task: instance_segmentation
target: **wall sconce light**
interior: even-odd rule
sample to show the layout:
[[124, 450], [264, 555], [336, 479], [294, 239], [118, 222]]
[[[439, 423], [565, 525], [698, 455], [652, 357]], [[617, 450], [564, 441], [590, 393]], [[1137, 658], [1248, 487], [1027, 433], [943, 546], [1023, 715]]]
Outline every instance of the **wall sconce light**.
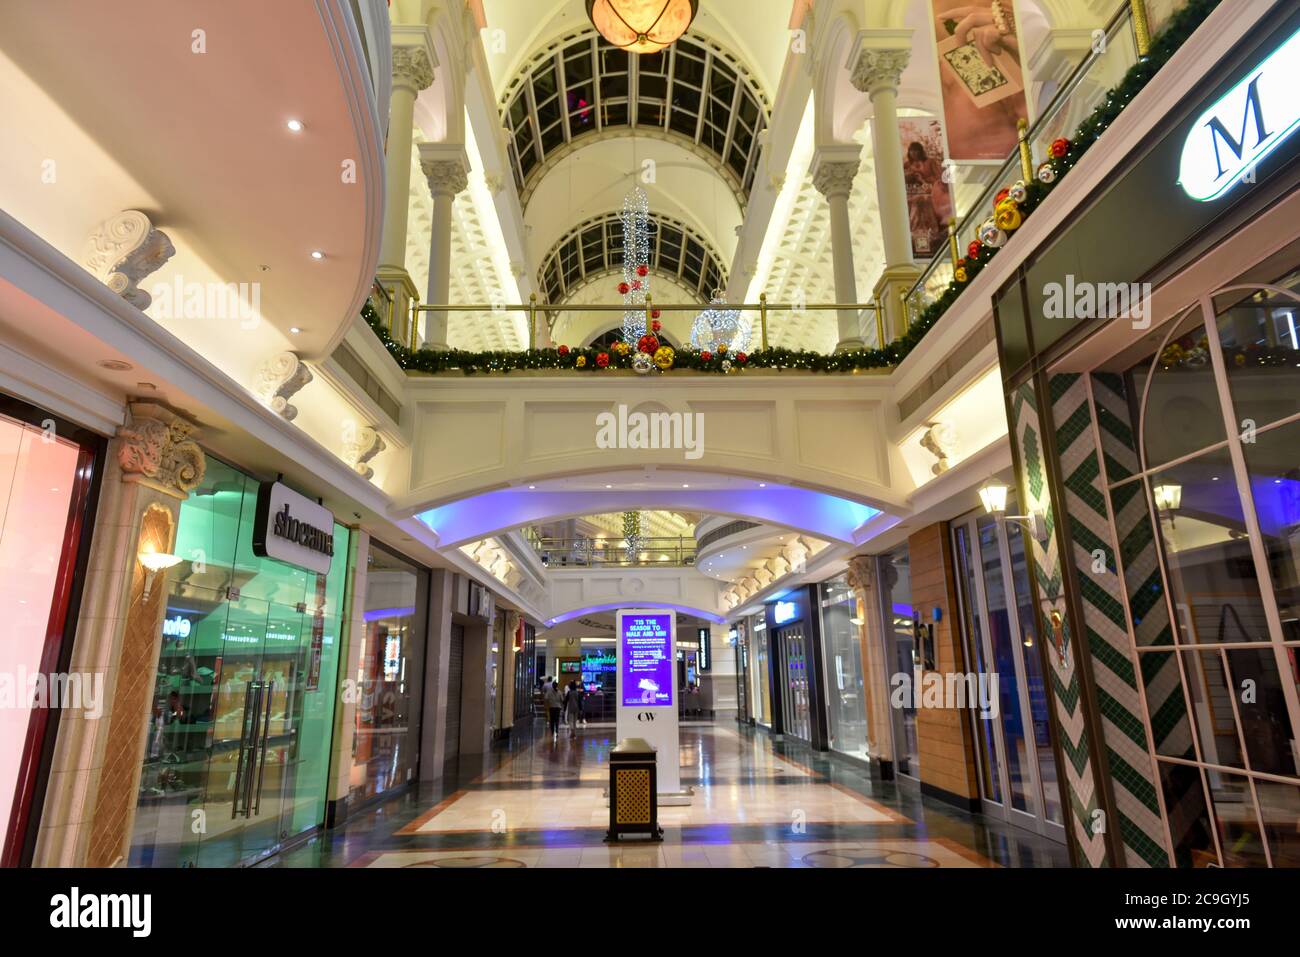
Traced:
[[1152, 490], [1156, 509], [1163, 514], [1167, 514], [1172, 527], [1175, 520], [1175, 514], [1181, 505], [1182, 486], [1177, 484], [1155, 485]]
[[138, 554], [138, 560], [146, 572], [142, 601], [148, 601], [155, 575], [180, 563], [183, 559], [178, 556], [166, 553], [150, 551]]
[[979, 495], [986, 512], [995, 516], [999, 521], [1020, 523], [1035, 541], [1042, 541], [1045, 536], [1045, 527], [1042, 515], [1037, 513], [1022, 515], [1005, 515], [1009, 487], [995, 479], [990, 479], [979, 491]]

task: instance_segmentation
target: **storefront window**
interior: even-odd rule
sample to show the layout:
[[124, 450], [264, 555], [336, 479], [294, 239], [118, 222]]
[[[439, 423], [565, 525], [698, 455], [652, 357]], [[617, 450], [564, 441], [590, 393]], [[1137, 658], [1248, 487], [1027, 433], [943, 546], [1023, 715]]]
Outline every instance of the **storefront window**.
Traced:
[[847, 583], [847, 576], [840, 576], [821, 584], [819, 591], [822, 614], [822, 633], [825, 650], [824, 656], [825, 678], [829, 702], [828, 714], [830, 746], [835, 750], [864, 759], [868, 758], [866, 708], [861, 636], [861, 622], [856, 596]]
[[1300, 641], [1300, 420], [1258, 433], [1255, 442], [1243, 446], [1250, 487], [1277, 602], [1284, 642]]
[[356, 680], [360, 698], [356, 709], [349, 800], [359, 802], [405, 784], [414, 778], [418, 764], [428, 596], [428, 572], [371, 540], [367, 558], [365, 628], [360, 650]]
[[323, 823], [337, 689], [341, 613], [348, 552], [349, 530], [335, 523], [331, 566], [327, 576], [253, 554], [252, 543], [259, 482], [210, 456], [204, 482], [181, 506], [174, 551], [183, 561], [169, 572], [168, 596], [152, 711], [145, 718], [146, 747], [130, 859], [131, 866], [232, 866], [265, 856], [290, 837]]
[[750, 660], [751, 699], [753, 707], [753, 716], [756, 723], [770, 728], [772, 720], [769, 666], [769, 646], [766, 625], [762, 615], [757, 615], [750, 618], [752, 637], [752, 654]]
[[[914, 657], [914, 615], [911, 599], [909, 555], [907, 546], [903, 546], [880, 557], [879, 566], [885, 633], [887, 662], [893, 673], [906, 675], [911, 680], [915, 680], [916, 663]], [[890, 708], [894, 729], [894, 750], [898, 772], [919, 777], [919, 757], [916, 730], [916, 714], [908, 695], [903, 706]]]
[[[0, 413], [0, 612], [3, 634], [0, 644], [0, 674], [10, 677], [16, 688], [28, 688], [28, 677], [59, 669], [69, 614], [76, 614], [70, 600], [82, 536], [88, 534], [89, 489], [96, 464], [93, 449]], [[35, 804], [34, 784], [45, 735], [60, 707], [81, 707], [89, 713], [102, 707], [102, 687], [98, 692], [89, 675], [77, 676], [83, 690], [79, 700], [14, 701], [0, 712], [0, 820], [5, 824], [3, 863], [15, 866], [22, 860], [27, 827]]]
[[[1262, 427], [1300, 413], [1300, 393], [1296, 389], [1295, 370], [1300, 359], [1300, 301], [1270, 288], [1252, 292], [1231, 293], [1219, 299], [1216, 321], [1232, 403], [1238, 417]], [[1275, 286], [1293, 292], [1300, 288], [1300, 270], [1281, 279]]]
[[1141, 414], [1133, 416], [1142, 426], [1146, 468], [1152, 468], [1225, 441], [1224, 422], [1204, 324], [1198, 307], [1178, 321], [1154, 362], [1148, 358], [1131, 370], [1129, 394], [1132, 400], [1143, 404]]
[[[1157, 758], [1177, 861], [1181, 866], [1274, 866], [1296, 862], [1296, 830], [1300, 817], [1300, 763], [1294, 747], [1300, 722], [1299, 620], [1300, 438], [1299, 301], [1287, 294], [1300, 276], [1293, 270], [1271, 287], [1238, 287], [1213, 298], [1214, 311], [1198, 307], [1179, 319], [1155, 352], [1129, 371], [1125, 385], [1146, 470], [1135, 483], [1123, 479], [1110, 487], [1112, 510], [1133, 528], [1121, 552]], [[1145, 499], [1159, 552], [1153, 555], [1124, 505]], [[1166, 644], [1163, 607], [1167, 599], [1177, 651], [1153, 647]], [[1196, 767], [1169, 764], [1168, 757], [1194, 763]], [[1295, 255], [1283, 252], [1265, 268]], [[1209, 317], [1211, 338], [1202, 332]]]

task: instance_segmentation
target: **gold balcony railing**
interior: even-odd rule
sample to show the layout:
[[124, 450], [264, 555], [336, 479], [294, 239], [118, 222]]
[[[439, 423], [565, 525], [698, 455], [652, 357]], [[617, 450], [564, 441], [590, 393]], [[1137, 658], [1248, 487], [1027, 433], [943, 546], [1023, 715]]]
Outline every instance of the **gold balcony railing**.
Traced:
[[577, 567], [690, 566], [694, 564], [696, 549], [695, 540], [690, 537], [648, 537], [641, 539], [634, 555], [629, 555], [625, 541], [620, 538], [552, 538], [530, 534], [526, 536], [547, 568]]

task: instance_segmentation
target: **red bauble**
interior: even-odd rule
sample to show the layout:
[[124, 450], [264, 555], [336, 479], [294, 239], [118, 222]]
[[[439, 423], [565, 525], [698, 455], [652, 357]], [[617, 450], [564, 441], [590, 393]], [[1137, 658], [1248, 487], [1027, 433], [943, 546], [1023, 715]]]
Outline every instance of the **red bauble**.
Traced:
[[621, 295], [625, 295], [629, 292], [630, 288], [629, 283], [623, 282], [618, 285], [618, 290]]
[[659, 347], [659, 340], [653, 335], [648, 334], [642, 336], [639, 340], [637, 345], [638, 351], [646, 353], [653, 356]]
[[661, 310], [657, 308], [651, 310], [651, 319], [658, 319], [661, 315]]
[[977, 259], [982, 248], [982, 243], [978, 240], [973, 240], [968, 247], [968, 257], [971, 259]]
[[966, 258], [962, 258], [957, 261], [956, 266], [958, 268], [962, 268], [966, 266], [968, 261]]
[[706, 350], [700, 353], [700, 359], [705, 362], [710, 361], [713, 357], [711, 352]]
[[639, 265], [636, 269], [636, 274], [641, 277], [644, 277], [648, 275], [648, 266], [644, 265]]
[[605, 352], [601, 352], [597, 354], [595, 361], [597, 366], [601, 368], [607, 367], [609, 362], [609, 354]]
[[569, 347], [566, 345], [560, 345], [557, 350], [559, 355], [564, 356], [569, 353]]
[[1065, 156], [1069, 149], [1070, 145], [1070, 141], [1065, 138], [1059, 138], [1050, 145], [1050, 153], [1055, 158], [1061, 158]]
[[1010, 188], [1004, 188], [996, 194], [994, 206], [998, 206], [1010, 195]]
[[642, 284], [640, 280], [634, 280], [631, 285], [632, 289], [636, 290], [640, 290], [642, 288]]
[[652, 320], [651, 324], [651, 328], [652, 332], [657, 333], [661, 331], [662, 325], [661, 321], [656, 320]]
[[743, 352], [739, 352], [735, 354], [735, 361], [740, 364], [745, 364], [748, 358], [747, 354]]

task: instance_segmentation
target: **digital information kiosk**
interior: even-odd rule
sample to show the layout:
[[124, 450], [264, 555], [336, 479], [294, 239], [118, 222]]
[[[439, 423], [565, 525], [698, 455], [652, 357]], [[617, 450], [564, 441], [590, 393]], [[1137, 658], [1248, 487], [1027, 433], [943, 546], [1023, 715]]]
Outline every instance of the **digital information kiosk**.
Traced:
[[679, 730], [677, 701], [676, 632], [675, 611], [660, 609], [624, 609], [616, 613], [617, 651], [617, 697], [616, 726], [618, 739], [642, 738], [656, 747], [657, 790], [662, 795], [682, 795], [679, 768]]

